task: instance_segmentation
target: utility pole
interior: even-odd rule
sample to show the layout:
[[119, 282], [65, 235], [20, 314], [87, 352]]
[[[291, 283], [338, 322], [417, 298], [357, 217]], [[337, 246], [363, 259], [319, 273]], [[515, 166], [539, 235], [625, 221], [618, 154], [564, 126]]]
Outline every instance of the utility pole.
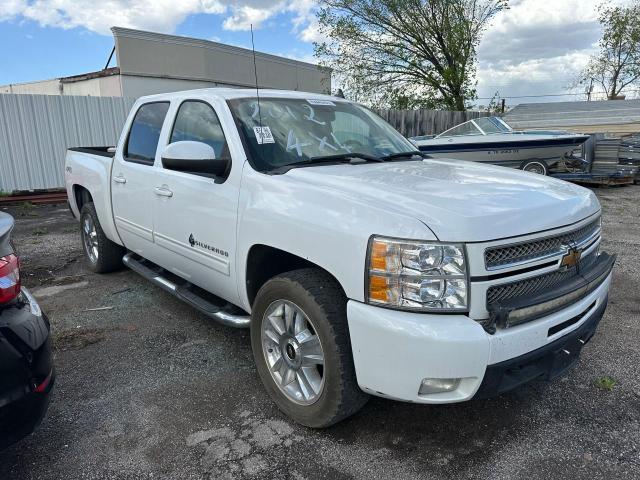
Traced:
[[505, 113], [505, 98], [502, 98], [501, 101], [501, 113]]

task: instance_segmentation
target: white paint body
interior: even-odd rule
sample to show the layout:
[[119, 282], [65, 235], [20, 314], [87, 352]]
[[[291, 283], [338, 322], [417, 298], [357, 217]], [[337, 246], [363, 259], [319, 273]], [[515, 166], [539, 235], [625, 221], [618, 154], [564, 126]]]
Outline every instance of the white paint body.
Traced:
[[[470, 162], [433, 160], [355, 165], [346, 164], [293, 169], [283, 175], [267, 175], [252, 169], [226, 100], [256, 95], [250, 90], [210, 89], [158, 95], [139, 99], [127, 120], [113, 159], [74, 151], [67, 153], [66, 184], [73, 213], [78, 217], [74, 186], [83, 186], [91, 193], [102, 228], [110, 239], [249, 312], [251, 308], [246, 286], [246, 264], [250, 249], [257, 245], [271, 246], [306, 259], [333, 274], [349, 298], [347, 311], [358, 382], [365, 391], [401, 400], [429, 403], [453, 402], [472, 398], [487, 366], [541, 347], [557, 338], [545, 336], [549, 327], [574, 316], [578, 304], [493, 337], [476, 321], [487, 317], [482, 294], [489, 285], [471, 284], [470, 314], [454, 316], [403, 312], [365, 304], [365, 267], [368, 239], [373, 235], [422, 240], [466, 242], [470, 276], [487, 274], [482, 256], [485, 247], [517, 237], [525, 239], [569, 229], [592, 220], [601, 209], [592, 191], [561, 181], [523, 172]], [[225, 182], [163, 169], [160, 154], [169, 141], [169, 132], [179, 104], [188, 98], [209, 102], [220, 118], [233, 163]], [[171, 103], [160, 137], [157, 156], [153, 167], [123, 161], [122, 149], [134, 115], [141, 103], [167, 100]], [[454, 392], [424, 396], [416, 394], [422, 377], [465, 378]], [[297, 92], [265, 91], [260, 95], [317, 99], [330, 97]], [[189, 245], [189, 234], [217, 248], [219, 252], [196, 250]], [[590, 295], [600, 302], [605, 300], [610, 280]], [[174, 193], [171, 197], [154, 194], [156, 188], [168, 188]], [[587, 322], [588, 316], [562, 335]]]

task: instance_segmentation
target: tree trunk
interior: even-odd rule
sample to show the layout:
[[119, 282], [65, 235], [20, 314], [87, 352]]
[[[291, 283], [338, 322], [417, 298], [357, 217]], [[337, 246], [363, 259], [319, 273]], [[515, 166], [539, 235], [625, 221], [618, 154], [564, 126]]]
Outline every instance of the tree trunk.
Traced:
[[619, 70], [617, 70], [613, 76], [610, 83], [610, 92], [608, 98], [610, 100], [614, 100], [617, 96], [619, 92], [617, 90], [617, 86], [619, 74]]

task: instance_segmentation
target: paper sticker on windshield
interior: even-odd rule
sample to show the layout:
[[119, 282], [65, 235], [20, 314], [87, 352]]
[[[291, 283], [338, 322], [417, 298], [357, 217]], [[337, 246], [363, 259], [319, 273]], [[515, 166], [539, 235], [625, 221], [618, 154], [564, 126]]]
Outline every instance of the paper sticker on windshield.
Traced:
[[257, 126], [253, 128], [258, 144], [267, 144], [271, 143], [271, 144], [275, 143], [272, 133], [268, 126], [259, 127]]
[[331, 106], [335, 106], [335, 103], [329, 100], [313, 99], [307, 99], [307, 102], [312, 105]]

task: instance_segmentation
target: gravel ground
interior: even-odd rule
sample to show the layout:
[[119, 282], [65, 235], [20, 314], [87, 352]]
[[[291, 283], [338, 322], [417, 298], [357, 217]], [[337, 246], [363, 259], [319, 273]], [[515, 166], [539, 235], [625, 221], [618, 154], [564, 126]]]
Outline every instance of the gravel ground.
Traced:
[[[537, 383], [497, 398], [446, 406], [418, 406], [373, 398], [358, 415], [328, 430], [316, 431], [297, 426], [280, 414], [263, 391], [253, 365], [248, 333], [219, 326], [128, 270], [100, 277], [84, 269], [76, 225], [66, 209], [59, 206], [11, 208], [10, 212], [18, 219], [15, 239], [22, 257], [25, 280], [53, 322], [58, 378], [49, 412], [37, 433], [0, 454], [0, 479], [128, 479], [353, 478], [524, 478], [528, 480], [556, 478], [640, 478], [640, 327], [640, 186], [596, 190], [604, 208], [604, 249], [619, 254], [609, 305], [597, 335], [584, 350], [578, 365], [562, 378], [551, 383]], [[616, 380], [611, 391], [596, 387], [596, 381], [606, 375]]]

